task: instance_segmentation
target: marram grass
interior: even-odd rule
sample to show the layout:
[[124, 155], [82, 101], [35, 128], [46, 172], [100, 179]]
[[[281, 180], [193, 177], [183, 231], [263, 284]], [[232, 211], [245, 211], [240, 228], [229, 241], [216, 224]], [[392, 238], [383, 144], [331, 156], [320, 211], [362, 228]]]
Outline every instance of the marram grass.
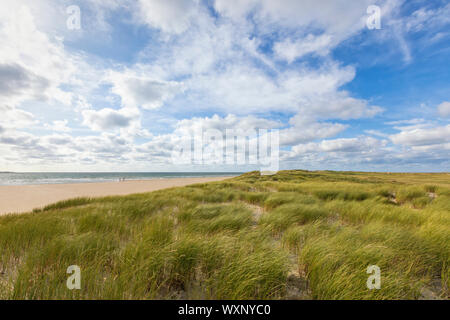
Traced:
[[[449, 299], [450, 292], [450, 174], [398, 174], [316, 171], [280, 171], [274, 176], [262, 176], [254, 172], [224, 181], [163, 190], [145, 194], [94, 199], [82, 198], [56, 203], [30, 213], [0, 217], [0, 299], [310, 299]], [[81, 290], [70, 290], [66, 287], [67, 269], [72, 264], [81, 268]], [[368, 265], [377, 265], [381, 272], [381, 289], [369, 290], [366, 285]]]

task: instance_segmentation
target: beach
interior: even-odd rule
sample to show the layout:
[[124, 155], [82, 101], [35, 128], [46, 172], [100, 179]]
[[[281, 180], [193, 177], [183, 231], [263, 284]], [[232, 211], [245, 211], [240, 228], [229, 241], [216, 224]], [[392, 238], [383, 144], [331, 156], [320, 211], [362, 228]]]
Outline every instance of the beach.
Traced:
[[68, 199], [80, 197], [99, 197], [149, 192], [161, 189], [175, 187], [184, 186], [197, 183], [202, 183], [227, 179], [231, 177], [195, 177], [191, 178], [175, 178], [110, 182], [92, 183], [56, 184], [25, 185], [15, 186], [0, 186], [0, 214], [29, 212], [36, 208], [41, 208], [49, 204]]

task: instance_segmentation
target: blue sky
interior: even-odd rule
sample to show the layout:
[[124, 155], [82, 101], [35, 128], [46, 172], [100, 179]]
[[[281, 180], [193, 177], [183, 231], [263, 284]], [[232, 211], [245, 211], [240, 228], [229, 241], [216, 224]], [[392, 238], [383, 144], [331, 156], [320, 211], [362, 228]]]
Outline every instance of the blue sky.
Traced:
[[[343, 0], [312, 1], [232, 0], [108, 0], [21, 1], [0, 4], [0, 111], [0, 171], [180, 171], [251, 170], [253, 166], [195, 165], [174, 165], [170, 154], [193, 129], [278, 129], [280, 134], [280, 168], [393, 171], [449, 171], [450, 139], [450, 4], [446, 1], [363, 0], [351, 3]], [[368, 29], [367, 22], [372, 13], [368, 8], [375, 5], [379, 9], [381, 28]]]

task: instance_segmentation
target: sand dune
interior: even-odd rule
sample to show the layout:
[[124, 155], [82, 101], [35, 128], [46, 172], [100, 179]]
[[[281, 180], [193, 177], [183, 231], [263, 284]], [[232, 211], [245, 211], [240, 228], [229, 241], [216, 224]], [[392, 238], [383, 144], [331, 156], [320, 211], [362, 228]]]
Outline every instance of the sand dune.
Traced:
[[115, 182], [91, 183], [69, 184], [58, 184], [36, 185], [14, 186], [0, 186], [0, 215], [10, 213], [20, 213], [30, 211], [58, 201], [79, 197], [97, 197], [148, 192], [166, 188], [189, 185], [190, 184], [224, 180], [231, 177], [201, 177], [199, 178], [177, 178], [146, 180]]

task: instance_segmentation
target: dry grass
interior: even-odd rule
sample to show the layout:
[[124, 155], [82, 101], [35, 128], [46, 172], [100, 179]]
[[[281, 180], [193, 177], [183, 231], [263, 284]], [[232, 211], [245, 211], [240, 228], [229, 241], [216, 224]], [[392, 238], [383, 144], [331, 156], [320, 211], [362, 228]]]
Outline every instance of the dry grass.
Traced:
[[[280, 171], [274, 176], [260, 176], [257, 171], [224, 181], [190, 186], [137, 195], [96, 199], [76, 199], [51, 205], [38, 212], [0, 217], [0, 299], [281, 299], [285, 298], [344, 299], [391, 299], [450, 298], [450, 179], [448, 174], [398, 174], [314, 171]], [[70, 291], [66, 288], [67, 266], [80, 265], [82, 273], [82, 289]], [[381, 269], [381, 290], [369, 290], [366, 286], [368, 265], [378, 265]]]

